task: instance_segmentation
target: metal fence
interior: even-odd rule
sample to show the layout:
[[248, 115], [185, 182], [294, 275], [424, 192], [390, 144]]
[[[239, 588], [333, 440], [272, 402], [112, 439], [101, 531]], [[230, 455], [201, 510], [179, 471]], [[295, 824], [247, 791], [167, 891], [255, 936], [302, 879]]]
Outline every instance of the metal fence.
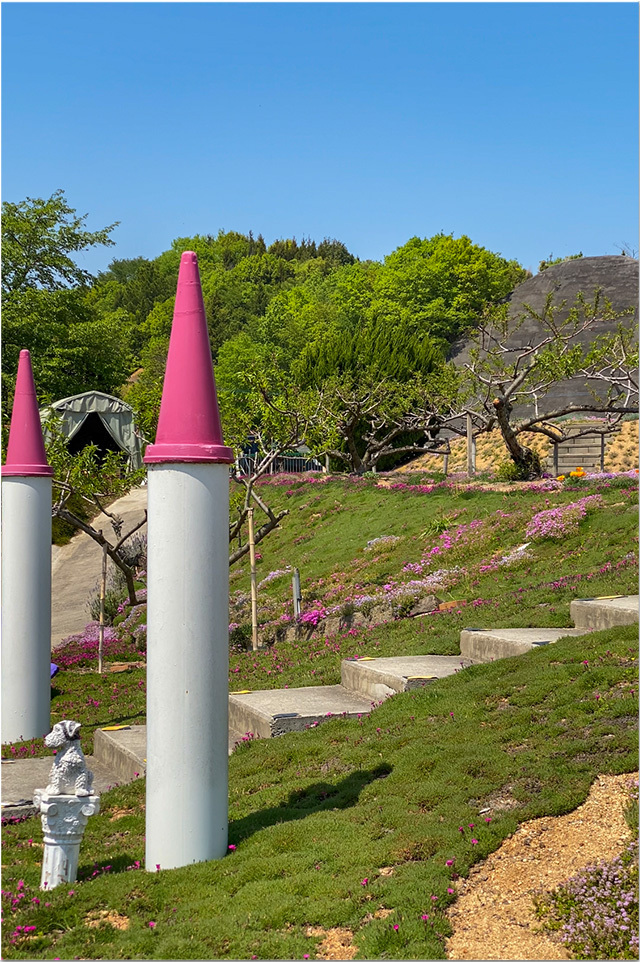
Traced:
[[[268, 474], [288, 473], [299, 473], [311, 471], [322, 471], [323, 467], [321, 463], [313, 457], [282, 455], [274, 459], [269, 469]], [[261, 460], [250, 455], [241, 455], [237, 461], [237, 469], [240, 474], [245, 475], [250, 475]]]

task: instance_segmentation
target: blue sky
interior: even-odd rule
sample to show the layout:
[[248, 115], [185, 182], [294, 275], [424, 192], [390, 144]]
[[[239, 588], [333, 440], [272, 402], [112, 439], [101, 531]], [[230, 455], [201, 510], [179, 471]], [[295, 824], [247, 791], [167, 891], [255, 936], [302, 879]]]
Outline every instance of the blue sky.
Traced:
[[617, 253], [623, 244], [638, 248], [637, 9], [636, 3], [13, 3], [2, 3], [2, 198], [47, 197], [59, 187], [94, 229], [117, 220], [116, 247], [92, 251], [81, 263], [99, 271], [114, 257], [157, 256], [175, 237], [233, 229], [263, 234], [268, 244], [279, 236], [338, 237], [360, 259], [380, 259], [414, 235], [461, 234], [536, 271], [539, 259], [583, 251], [585, 255]]

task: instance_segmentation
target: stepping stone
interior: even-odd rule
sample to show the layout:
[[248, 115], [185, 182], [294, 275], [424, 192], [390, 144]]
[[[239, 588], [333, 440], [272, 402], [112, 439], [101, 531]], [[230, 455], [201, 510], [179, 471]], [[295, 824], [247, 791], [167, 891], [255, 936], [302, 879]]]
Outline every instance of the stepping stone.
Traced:
[[460, 656], [419, 655], [372, 658], [346, 659], [341, 662], [341, 680], [343, 686], [364, 694], [375, 700], [380, 700], [394, 694], [421, 687], [457, 672], [471, 663], [470, 659], [465, 659]]
[[590, 628], [583, 627], [579, 628], [540, 628], [483, 630], [479, 629], [463, 629], [460, 634], [461, 657], [477, 662], [489, 662], [502, 658], [523, 654], [533, 649], [555, 643], [558, 639], [568, 636], [577, 636], [588, 632]]
[[582, 599], [577, 599], [571, 602], [570, 611], [572, 619], [577, 627], [586, 628], [593, 630], [601, 630], [616, 626], [637, 623], [639, 619], [639, 595], [626, 596], [601, 597]]
[[146, 726], [142, 725], [135, 726], [115, 726], [105, 729], [97, 729], [94, 734], [94, 756], [114, 774], [114, 781], [122, 784], [144, 776], [146, 772]]
[[275, 737], [293, 731], [302, 731], [311, 726], [325, 721], [332, 716], [356, 717], [370, 712], [372, 707], [371, 698], [349, 690], [341, 685], [334, 685], [237, 693], [229, 695], [229, 723], [237, 731], [253, 734], [263, 738]]

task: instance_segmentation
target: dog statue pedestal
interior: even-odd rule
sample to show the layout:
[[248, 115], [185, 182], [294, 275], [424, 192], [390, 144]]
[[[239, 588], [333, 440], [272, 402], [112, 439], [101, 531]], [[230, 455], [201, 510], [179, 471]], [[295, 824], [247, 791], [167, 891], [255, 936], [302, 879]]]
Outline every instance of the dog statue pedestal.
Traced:
[[75, 881], [77, 876], [80, 845], [89, 817], [100, 810], [100, 796], [55, 795], [39, 788], [34, 794], [34, 804], [40, 812], [44, 837], [44, 848], [40, 889], [50, 890], [58, 885]]
[[88, 768], [79, 740], [80, 723], [70, 720], [63, 720], [54, 725], [52, 730], [45, 738], [45, 746], [55, 749], [56, 753], [46, 788], [34, 791], [34, 804], [40, 813], [44, 837], [44, 848], [41, 881], [41, 889], [49, 890], [60, 884], [76, 881], [80, 845], [89, 817], [100, 810], [100, 797], [92, 794], [93, 774]]

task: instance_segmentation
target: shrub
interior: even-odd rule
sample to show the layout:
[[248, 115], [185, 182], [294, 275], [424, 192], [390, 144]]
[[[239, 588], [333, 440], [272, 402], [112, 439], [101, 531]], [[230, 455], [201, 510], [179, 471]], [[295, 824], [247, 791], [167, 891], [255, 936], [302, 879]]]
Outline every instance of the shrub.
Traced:
[[[128, 598], [128, 593], [126, 581], [124, 574], [120, 569], [114, 567], [108, 572], [104, 603], [105, 624], [112, 625], [114, 620], [122, 609], [123, 602]], [[92, 621], [99, 621], [100, 611], [100, 583], [98, 583], [90, 595], [87, 607]]]
[[251, 648], [252, 636], [252, 627], [249, 622], [244, 624], [236, 625], [231, 628], [229, 636], [229, 643], [231, 647], [244, 651]]
[[496, 480], [505, 482], [529, 480], [531, 470], [518, 465], [510, 460], [501, 463], [498, 467], [496, 473]]

